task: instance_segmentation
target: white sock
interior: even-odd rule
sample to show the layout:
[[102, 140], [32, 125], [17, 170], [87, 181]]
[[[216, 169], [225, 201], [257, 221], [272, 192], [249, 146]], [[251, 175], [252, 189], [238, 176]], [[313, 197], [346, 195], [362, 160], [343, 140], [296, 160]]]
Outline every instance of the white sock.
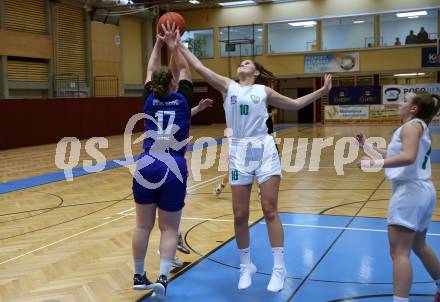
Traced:
[[247, 265], [251, 263], [250, 252], [249, 246], [248, 248], [243, 249], [239, 249], [240, 261], [241, 264]]
[[440, 292], [440, 279], [438, 280], [434, 280], [435, 284], [436, 284], [437, 290], [438, 291]]
[[274, 267], [285, 267], [284, 260], [284, 247], [273, 247], [272, 250], [273, 257], [273, 261]]
[[409, 302], [409, 298], [405, 298], [396, 296], [394, 294], [393, 298], [393, 302]]
[[136, 259], [135, 258], [134, 263], [135, 274], [138, 274], [142, 276], [144, 273], [144, 259]]
[[166, 258], [161, 258], [160, 261], [160, 275], [164, 275], [164, 276], [168, 277], [170, 271], [172, 266], [173, 260], [174, 259]]

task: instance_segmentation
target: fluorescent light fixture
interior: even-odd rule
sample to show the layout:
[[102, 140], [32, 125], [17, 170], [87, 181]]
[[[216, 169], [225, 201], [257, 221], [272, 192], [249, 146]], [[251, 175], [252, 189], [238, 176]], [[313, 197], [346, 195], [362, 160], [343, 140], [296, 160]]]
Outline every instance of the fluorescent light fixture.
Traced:
[[291, 26], [296, 27], [302, 26], [307, 27], [305, 26], [310, 27], [315, 26], [317, 24], [316, 21], [303, 21], [299, 22], [295, 22], [287, 23]]
[[396, 12], [396, 16], [399, 17], [407, 17], [418, 16], [422, 16], [427, 15], [427, 11], [416, 11], [414, 12], [397, 13]]
[[356, 24], [360, 24], [366, 22], [363, 20], [354, 20], [353, 23]]
[[220, 6], [226, 7], [230, 7], [243, 6], [254, 5], [256, 4], [255, 1], [249, 0], [245, 0], [241, 1], [225, 2], [219, 3]]
[[302, 27], [306, 28], [310, 28], [315, 26], [313, 25], [306, 25]]
[[419, 18], [419, 16], [409, 16], [408, 19], [412, 19]]
[[401, 74], [394, 74], [395, 77], [399, 77], [412, 76], [422, 76], [426, 74], [424, 73], [406, 73]]
[[196, 0], [189, 0], [189, 3], [194, 4], [199, 4], [200, 2]]

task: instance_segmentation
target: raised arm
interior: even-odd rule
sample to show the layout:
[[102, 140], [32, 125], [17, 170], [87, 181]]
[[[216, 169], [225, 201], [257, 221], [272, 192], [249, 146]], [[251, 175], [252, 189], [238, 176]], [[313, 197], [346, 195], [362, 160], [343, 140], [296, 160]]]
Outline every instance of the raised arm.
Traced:
[[266, 87], [266, 92], [268, 95], [268, 104], [281, 109], [292, 110], [296, 111], [301, 109], [318, 99], [327, 94], [330, 90], [332, 86], [332, 77], [330, 74], [326, 74], [324, 84], [321, 88], [307, 95], [294, 99], [290, 98], [279, 93], [272, 89], [273, 88]]
[[160, 62], [161, 49], [164, 44], [162, 40], [159, 38], [157, 38], [151, 54], [148, 63], [145, 84], [151, 80], [153, 72], [161, 65]]
[[161, 38], [171, 49], [175, 49], [182, 54], [185, 59], [188, 63], [191, 66], [213, 87], [217, 90], [221, 92], [223, 96], [225, 96], [230, 82], [229, 78], [222, 76], [205, 67], [195, 55], [190, 51], [186, 47], [181, 40], [180, 37], [179, 29], [174, 29], [174, 22], [171, 26], [168, 22], [167, 25], [162, 25], [163, 31], [164, 29], [164, 34]]
[[177, 52], [177, 48], [173, 48], [175, 49], [172, 49], [172, 53], [170, 63], [170, 68], [175, 78], [176, 82], [180, 81], [181, 80], [186, 80], [192, 82], [192, 79], [190, 71], [189, 66], [182, 54], [178, 51]]

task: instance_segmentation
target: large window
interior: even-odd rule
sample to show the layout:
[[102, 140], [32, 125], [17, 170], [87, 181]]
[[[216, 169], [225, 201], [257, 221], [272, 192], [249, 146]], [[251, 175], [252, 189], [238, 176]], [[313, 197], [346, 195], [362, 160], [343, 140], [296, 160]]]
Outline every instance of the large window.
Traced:
[[262, 25], [251, 25], [247, 26], [228, 27], [220, 28], [220, 39], [221, 55], [222, 57], [233, 56], [243, 56], [262, 55], [263, 37], [263, 29]]
[[206, 30], [200, 30], [186, 31], [182, 37], [182, 40], [189, 49], [199, 58], [214, 58], [213, 43], [213, 29], [208, 29]]
[[268, 25], [268, 37], [269, 45], [268, 50], [269, 54], [292, 52], [300, 52], [316, 50], [316, 29], [317, 21], [305, 21], [295, 22], [293, 21], [288, 23], [274, 23]]
[[431, 43], [437, 37], [437, 19], [438, 17], [437, 10], [424, 10], [420, 11], [380, 15], [381, 41], [381, 46], [393, 46], [415, 44]]
[[323, 49], [325, 50], [336, 49], [374, 47], [374, 16], [363, 16], [361, 17], [354, 17], [334, 19], [324, 20], [322, 22]]

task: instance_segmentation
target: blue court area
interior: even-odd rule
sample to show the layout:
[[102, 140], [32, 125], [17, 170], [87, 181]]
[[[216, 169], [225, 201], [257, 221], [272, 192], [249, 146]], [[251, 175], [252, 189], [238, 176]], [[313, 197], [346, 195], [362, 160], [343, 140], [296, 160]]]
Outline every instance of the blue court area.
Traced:
[[[339, 301], [375, 301], [379, 302], [392, 301], [392, 265], [389, 254], [385, 219], [357, 217], [302, 214], [282, 213], [281, 218], [285, 228], [286, 264], [289, 277], [286, 282], [284, 290], [278, 293], [271, 293], [266, 290], [272, 268], [272, 257], [264, 219], [251, 226], [251, 256], [259, 271], [254, 275], [252, 287], [241, 292], [237, 288], [239, 273], [239, 258], [237, 253], [235, 240], [230, 240], [203, 259], [179, 275], [168, 284], [167, 301], [215, 302], [284, 301], [306, 302]], [[424, 270], [419, 260], [414, 256], [414, 276], [410, 302], [423, 302], [432, 301], [435, 290], [434, 284], [429, 276]], [[440, 222], [433, 222], [430, 227], [428, 241], [440, 255]], [[152, 301], [151, 297], [145, 297], [142, 301]]]

